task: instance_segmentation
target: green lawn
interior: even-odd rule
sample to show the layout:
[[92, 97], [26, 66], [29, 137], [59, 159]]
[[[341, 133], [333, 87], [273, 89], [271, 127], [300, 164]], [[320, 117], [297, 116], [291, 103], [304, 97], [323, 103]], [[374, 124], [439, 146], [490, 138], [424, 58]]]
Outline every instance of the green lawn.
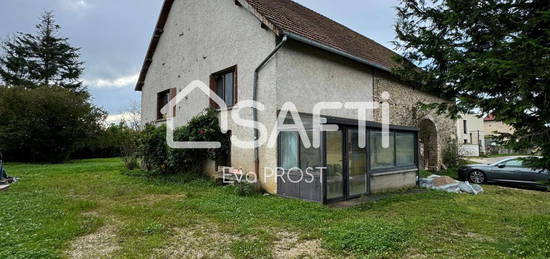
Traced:
[[242, 258], [295, 257], [314, 255], [321, 257], [344, 257], [348, 255], [359, 257], [519, 257], [550, 258], [550, 193], [512, 189], [495, 186], [484, 186], [486, 193], [478, 196], [452, 194], [432, 191], [397, 195], [345, 209], [333, 209], [317, 204], [268, 196], [239, 197], [235, 195], [233, 187], [218, 187], [204, 180], [186, 181], [181, 177], [170, 177], [161, 179], [127, 175], [119, 159], [97, 159], [54, 165], [7, 164], [9, 175], [21, 177], [21, 181], [0, 194], [0, 258], [113, 257], [150, 257], [167, 258], [197, 257], [216, 258], [223, 256]]

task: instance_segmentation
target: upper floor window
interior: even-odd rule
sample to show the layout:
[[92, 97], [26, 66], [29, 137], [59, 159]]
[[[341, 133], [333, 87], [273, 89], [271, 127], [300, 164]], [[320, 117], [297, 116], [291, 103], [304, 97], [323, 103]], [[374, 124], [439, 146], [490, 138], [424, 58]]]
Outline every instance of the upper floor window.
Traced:
[[[176, 96], [176, 90], [177, 89], [173, 88], [172, 89], [168, 89], [157, 93], [157, 120], [163, 120], [167, 119], [168, 115], [168, 110], [166, 106], [167, 106], [170, 100]], [[176, 112], [176, 107], [173, 107], [174, 117]]]
[[467, 124], [467, 120], [463, 120], [463, 128], [464, 134], [467, 134], [468, 133]]
[[162, 109], [168, 104], [169, 100], [169, 90], [167, 90], [157, 93], [157, 120], [167, 119], [166, 118], [165, 114], [163, 114]]
[[[227, 107], [231, 107], [235, 105], [237, 101], [237, 66], [232, 67], [213, 74], [212, 73], [211, 80], [211, 89], [226, 103]], [[211, 105], [214, 107], [219, 108], [212, 101]]]

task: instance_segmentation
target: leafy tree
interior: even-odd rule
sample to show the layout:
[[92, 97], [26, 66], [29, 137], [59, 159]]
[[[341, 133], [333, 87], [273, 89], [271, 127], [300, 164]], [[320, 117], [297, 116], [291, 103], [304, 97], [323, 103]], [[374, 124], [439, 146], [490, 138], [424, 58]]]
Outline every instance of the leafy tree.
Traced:
[[21, 87], [0, 87], [0, 149], [7, 158], [6, 160], [36, 162], [61, 162], [69, 158], [74, 151], [87, 144], [89, 139], [98, 135], [101, 130], [101, 122], [105, 117], [105, 113], [89, 102], [89, 96], [85, 93], [76, 93], [71, 90], [55, 86], [32, 89]]
[[55, 23], [53, 12], [45, 12], [41, 18], [40, 24], [36, 25], [37, 32], [34, 34], [23, 33], [19, 32], [10, 39], [2, 42], [1, 45], [4, 52], [4, 56], [0, 57], [0, 77], [6, 85], [11, 86], [15, 85], [30, 88], [35, 88], [41, 86], [59, 86], [77, 91], [83, 86], [80, 77], [83, 71], [83, 62], [79, 61], [80, 54], [78, 48], [75, 48], [68, 44], [68, 39], [59, 36], [59, 31], [61, 27]]
[[85, 140], [81, 147], [72, 154], [71, 158], [79, 159], [86, 158], [93, 158], [116, 157], [124, 156], [131, 151], [135, 151], [137, 148], [137, 138], [138, 133], [139, 135], [139, 130], [134, 129], [122, 122], [120, 123], [102, 127], [95, 135]]
[[514, 127], [517, 132], [506, 137], [508, 146], [518, 149], [528, 147], [538, 149], [543, 155], [544, 159], [537, 159], [535, 167], [550, 169], [550, 0], [401, 0], [398, 10], [398, 21], [396, 25], [397, 39], [396, 44], [404, 56], [396, 58], [403, 64], [394, 71], [405, 80], [418, 83], [427, 90], [440, 93], [442, 97], [452, 100], [456, 98], [456, 105], [447, 103], [426, 105], [455, 117], [457, 113], [478, 109], [485, 114], [494, 114], [496, 118]]

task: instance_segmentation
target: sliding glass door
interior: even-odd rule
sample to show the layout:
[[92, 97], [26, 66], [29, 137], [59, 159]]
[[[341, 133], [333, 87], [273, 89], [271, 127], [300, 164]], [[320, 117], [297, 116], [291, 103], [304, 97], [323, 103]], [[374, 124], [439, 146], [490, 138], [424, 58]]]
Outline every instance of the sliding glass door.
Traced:
[[343, 166], [344, 157], [343, 159], [344, 154], [343, 143], [344, 137], [342, 131], [335, 132], [326, 132], [326, 162], [327, 166], [326, 177], [326, 199], [329, 200], [341, 199], [344, 198], [344, 164]]
[[348, 177], [348, 196], [355, 196], [365, 194], [367, 191], [367, 148], [359, 148], [359, 131], [354, 128], [347, 128], [347, 159], [348, 167], [347, 165]]
[[367, 193], [367, 148], [359, 148], [359, 133], [357, 129], [349, 127], [337, 132], [327, 132], [326, 139], [326, 160], [327, 164], [326, 191], [326, 196], [327, 200], [342, 200]]

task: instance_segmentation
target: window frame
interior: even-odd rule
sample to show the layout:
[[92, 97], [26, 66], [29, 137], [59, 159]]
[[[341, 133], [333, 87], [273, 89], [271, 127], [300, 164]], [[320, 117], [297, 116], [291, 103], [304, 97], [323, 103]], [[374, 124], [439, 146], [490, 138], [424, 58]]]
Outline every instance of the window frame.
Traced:
[[297, 149], [297, 166], [295, 167], [289, 168], [285, 168], [282, 166], [283, 154], [282, 146], [283, 142], [282, 135], [280, 134], [278, 135], [277, 142], [277, 153], [278, 161], [277, 165], [278, 167], [283, 169], [286, 171], [291, 170], [297, 168], [299, 168], [301, 163], [301, 138], [299, 133], [297, 132], [290, 132], [297, 135], [296, 141]]
[[[381, 130], [377, 129], [367, 128], [367, 169], [369, 173], [391, 172], [394, 171], [418, 169], [419, 168], [418, 161], [418, 132], [414, 131], [398, 130], [390, 130], [390, 134], [394, 141], [393, 160], [393, 166], [385, 168], [373, 168], [373, 163], [371, 157], [371, 152], [370, 132], [380, 132]], [[411, 165], [397, 166], [397, 136], [399, 133], [412, 134], [414, 139], [413, 156], [413, 164]], [[297, 160], [298, 168], [302, 167], [302, 148], [303, 150], [301, 135], [297, 132], [294, 133], [297, 134], [297, 152], [298, 156]], [[282, 168], [285, 170], [290, 170], [294, 168], [283, 168], [282, 165], [282, 149], [281, 151], [282, 139], [279, 133], [277, 151], [278, 163], [278, 167]], [[321, 146], [318, 151], [321, 152], [321, 161], [323, 162], [323, 166], [327, 166], [325, 164], [326, 149], [325, 144], [326, 137], [323, 133], [322, 138]]]
[[170, 102], [167, 100], [166, 104], [163, 105], [161, 101], [165, 97], [168, 99], [169, 97], [169, 91], [168, 89], [157, 93], [157, 105], [156, 114], [157, 112], [156, 119], [157, 121], [164, 120], [166, 119], [162, 113], [161, 111], [163, 107], [164, 106]]
[[[393, 167], [381, 168], [373, 168], [373, 162], [371, 158], [372, 146], [369, 140], [367, 144], [368, 148], [368, 168], [369, 174], [374, 174], [378, 173], [405, 170], [416, 170], [419, 168], [418, 161], [418, 132], [414, 131], [398, 130], [390, 130], [391, 137], [393, 137], [394, 145], [393, 156]], [[397, 136], [399, 133], [412, 134], [414, 139], [413, 156], [413, 161], [414, 161], [413, 165], [397, 166]], [[380, 129], [367, 128], [367, 139], [370, 140], [370, 136], [371, 132], [381, 132]]]
[[[306, 148], [301, 144], [303, 144], [301, 135], [297, 132], [291, 132], [297, 135], [296, 141], [297, 149], [297, 166], [290, 168], [285, 168], [282, 166], [283, 154], [281, 147], [282, 147], [282, 134], [279, 134], [277, 138], [277, 157], [278, 159], [277, 166], [287, 171], [298, 168], [298, 169], [304, 170], [308, 168], [302, 168], [302, 164], [303, 152]], [[322, 138], [321, 145], [318, 149], [319, 155], [320, 167], [323, 167], [325, 163], [324, 160], [324, 140], [325, 138], [323, 133], [321, 137]], [[307, 133], [309, 137], [310, 131], [306, 130], [306, 135]], [[316, 169], [317, 171], [316, 167], [310, 167]], [[279, 132], [282, 133], [284, 132]]]
[[[297, 131], [293, 131], [291, 132], [297, 135], [297, 156], [298, 154], [297, 161], [297, 167], [290, 168], [286, 168], [282, 167], [282, 163], [283, 153], [281, 148], [282, 144], [282, 134], [280, 134], [284, 132], [279, 132], [277, 139], [277, 167], [281, 168], [287, 171], [298, 168], [304, 170], [307, 168], [302, 168], [303, 161], [303, 152], [306, 148], [302, 145], [303, 143], [301, 134]], [[317, 149], [319, 153], [319, 157], [318, 157], [321, 167], [325, 166], [325, 146], [324, 148], [325, 142], [325, 134], [321, 134], [321, 146]], [[313, 119], [313, 116], [308, 115], [304, 114], [300, 114], [302, 122]], [[306, 133], [310, 139], [312, 145], [314, 144], [311, 140], [313, 132], [311, 128], [306, 128]], [[286, 120], [292, 119], [292, 117], [288, 117], [284, 120], [286, 124]]]
[[374, 150], [370, 150], [372, 148], [376, 149], [371, 140], [371, 133], [383, 135], [381, 130], [367, 130], [367, 144], [369, 157], [368, 158], [369, 162], [368, 163], [368, 170], [373, 171], [380, 171], [391, 170], [396, 167], [396, 142], [395, 135], [396, 135], [394, 131], [389, 131], [390, 137], [390, 143], [391, 145], [393, 139], [393, 155], [393, 165], [389, 167], [375, 168], [373, 166], [373, 161], [372, 157], [373, 153]]
[[[222, 70], [221, 70], [210, 75], [210, 88], [212, 92], [219, 95], [217, 91], [217, 79], [221, 76], [225, 76], [226, 74], [233, 73], [233, 84], [232, 89], [233, 97], [232, 104], [226, 104], [227, 108], [230, 108], [236, 105], [238, 101], [238, 67], [239, 66], [235, 65]], [[219, 105], [214, 102], [212, 98], [210, 98], [210, 108], [220, 109]], [[223, 80], [224, 84], [223, 89], [223, 96], [218, 96], [225, 101], [225, 97], [226, 89], [225, 80]]]
[[[165, 118], [164, 114], [161, 111], [164, 106], [168, 105], [173, 98], [176, 97], [177, 92], [176, 88], [171, 88], [158, 92], [157, 94], [157, 98], [156, 121], [165, 121], [168, 117], [168, 113]], [[161, 96], [166, 96], [167, 100], [166, 99], [166, 104], [162, 105], [161, 104]], [[173, 109], [174, 116], [176, 116], [177, 106], [177, 104]]]
[[[395, 158], [395, 167], [399, 169], [404, 168], [412, 168], [410, 167], [418, 168], [417, 161], [418, 145], [417, 134], [414, 132], [396, 131], [392, 131], [394, 132]], [[397, 138], [399, 134], [408, 134], [412, 135], [413, 139], [413, 163], [411, 164], [399, 166], [398, 163], [398, 158], [397, 154], [398, 150], [397, 145]]]

